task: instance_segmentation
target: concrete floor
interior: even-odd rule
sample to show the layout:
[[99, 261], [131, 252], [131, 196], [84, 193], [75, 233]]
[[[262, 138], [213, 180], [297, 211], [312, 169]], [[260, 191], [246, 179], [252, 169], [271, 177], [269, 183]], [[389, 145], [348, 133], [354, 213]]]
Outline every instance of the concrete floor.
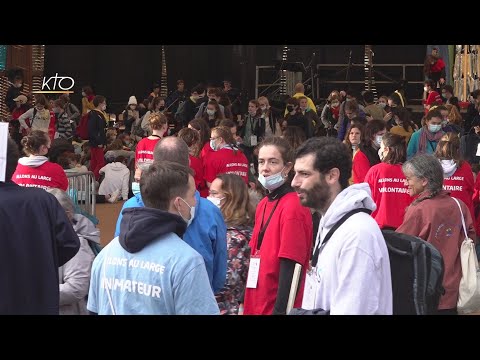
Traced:
[[103, 246], [107, 245], [114, 237], [115, 228], [118, 216], [125, 201], [121, 201], [113, 204], [109, 203], [100, 204], [96, 204], [96, 215], [99, 220], [99, 224], [96, 226], [100, 229], [101, 245]]

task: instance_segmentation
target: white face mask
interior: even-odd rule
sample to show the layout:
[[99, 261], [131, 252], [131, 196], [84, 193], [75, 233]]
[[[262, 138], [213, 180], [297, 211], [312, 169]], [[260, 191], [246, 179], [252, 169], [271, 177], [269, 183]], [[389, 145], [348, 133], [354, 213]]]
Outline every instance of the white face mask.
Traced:
[[386, 103], [381, 102], [381, 103], [376, 104], [381, 108], [384, 109], [386, 107]]
[[213, 110], [207, 109], [206, 111], [208, 115], [213, 116], [215, 114], [215, 110]]
[[283, 185], [286, 179], [284, 177], [282, 173], [282, 171], [286, 168], [284, 167], [281, 171], [276, 174], [271, 175], [267, 177], [265, 177], [261, 174], [259, 174], [258, 179], [262, 186], [266, 189], [270, 191], [273, 191]]
[[179, 198], [190, 208], [190, 219], [188, 219], [188, 220], [184, 218], [178, 209], [177, 210], [179, 214], [182, 218], [187, 224], [187, 227], [191, 224], [194, 218], [195, 214], [195, 206], [190, 206], [183, 198]]
[[375, 137], [375, 141], [378, 146], [380, 146], [382, 142], [383, 135], [378, 135]]
[[135, 195], [140, 193], [140, 186], [139, 182], [132, 182], [132, 193]]
[[383, 161], [385, 157], [384, 153], [385, 149], [384, 147], [382, 150], [382, 146], [378, 151], [378, 154], [381, 161]]
[[430, 132], [435, 133], [441, 130], [442, 126], [443, 125], [435, 125], [431, 124], [427, 126], [429, 127], [428, 128]]
[[82, 96], [85, 97], [86, 95], [86, 93], [84, 92], [82, 92]]
[[102, 105], [101, 109], [103, 110], [101, 111], [105, 111], [107, 107], [106, 105]]
[[210, 196], [208, 196], [207, 199], [208, 200], [212, 202], [216, 207], [220, 208], [221, 206], [221, 200], [225, 199], [223, 198], [218, 198]]
[[260, 106], [261, 109], [264, 113], [267, 109], [267, 106], [266, 105], [262, 105], [263, 106]]
[[424, 91], [427, 92], [428, 91], [428, 87], [426, 86], [424, 86]]

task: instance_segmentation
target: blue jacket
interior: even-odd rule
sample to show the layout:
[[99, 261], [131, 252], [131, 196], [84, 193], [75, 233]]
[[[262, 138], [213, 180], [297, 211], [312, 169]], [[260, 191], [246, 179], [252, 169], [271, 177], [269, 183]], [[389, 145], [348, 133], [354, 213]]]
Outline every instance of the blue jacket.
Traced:
[[[407, 149], [407, 160], [409, 160], [419, 152], [419, 145], [421, 134], [422, 136], [422, 131], [425, 131], [423, 127], [413, 133], [408, 144]], [[428, 154], [434, 154], [437, 146], [437, 141], [428, 141], [428, 139], [427, 138], [426, 151], [424, 151]]]
[[[200, 254], [204, 259], [207, 272], [214, 293], [220, 291], [224, 286], [226, 281], [227, 261], [227, 255], [226, 226], [220, 211], [213, 203], [201, 197], [197, 190], [195, 194], [196, 199], [195, 216], [191, 224], [187, 229], [182, 239]], [[127, 208], [136, 207], [145, 207], [140, 194], [138, 194], [126, 201], [119, 215], [116, 226], [115, 237], [119, 236], [123, 210]]]

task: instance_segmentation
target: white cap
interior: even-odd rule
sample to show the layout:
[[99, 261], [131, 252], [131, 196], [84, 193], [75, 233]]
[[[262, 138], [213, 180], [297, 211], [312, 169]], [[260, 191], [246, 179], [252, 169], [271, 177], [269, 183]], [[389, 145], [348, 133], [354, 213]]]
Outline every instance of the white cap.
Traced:
[[21, 104], [25, 104], [27, 101], [28, 100], [26, 96], [24, 95], [20, 95], [18, 96], [14, 99], [12, 100], [16, 102], [17, 102], [17, 101], [21, 103]]
[[133, 105], [131, 104], [138, 105], [137, 100], [135, 96], [130, 96], [128, 103], [128, 105]]

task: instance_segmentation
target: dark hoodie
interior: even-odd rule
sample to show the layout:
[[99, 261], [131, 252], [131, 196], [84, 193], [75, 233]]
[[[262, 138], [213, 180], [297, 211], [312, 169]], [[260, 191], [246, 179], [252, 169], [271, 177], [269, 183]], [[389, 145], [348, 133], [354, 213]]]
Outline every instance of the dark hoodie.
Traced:
[[135, 253], [140, 251], [151, 242], [166, 234], [173, 233], [182, 238], [187, 228], [187, 224], [180, 216], [159, 209], [140, 207], [124, 209], [122, 213], [123, 217], [120, 226], [119, 242], [124, 249], [130, 253]]
[[480, 156], [477, 156], [477, 152], [479, 147], [480, 141], [480, 136], [476, 134], [473, 128], [468, 134], [461, 137], [460, 142], [460, 150], [463, 158], [471, 164], [480, 164]]

